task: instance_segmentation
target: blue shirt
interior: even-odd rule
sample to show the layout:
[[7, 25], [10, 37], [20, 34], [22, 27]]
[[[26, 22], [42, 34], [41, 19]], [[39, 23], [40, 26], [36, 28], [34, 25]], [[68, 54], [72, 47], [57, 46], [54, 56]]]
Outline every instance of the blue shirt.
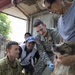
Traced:
[[58, 21], [58, 26], [59, 32], [62, 37], [64, 41], [70, 41], [75, 42], [75, 1], [74, 1], [70, 8], [68, 10], [64, 15], [61, 15]]

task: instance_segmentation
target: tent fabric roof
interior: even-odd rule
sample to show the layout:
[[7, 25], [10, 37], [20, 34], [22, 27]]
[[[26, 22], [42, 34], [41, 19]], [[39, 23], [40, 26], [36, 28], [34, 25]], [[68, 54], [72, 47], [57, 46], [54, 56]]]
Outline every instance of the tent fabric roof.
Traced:
[[[10, 8], [12, 5], [12, 1], [14, 0], [0, 0], [0, 11], [4, 10], [5, 9]], [[23, 0], [16, 0], [17, 3], [21, 2]]]
[[25, 19], [29, 18], [30, 16], [37, 13], [42, 11], [46, 9], [47, 8], [43, 8], [41, 4], [41, 0], [0, 0], [0, 11], [7, 14], [20, 18]]

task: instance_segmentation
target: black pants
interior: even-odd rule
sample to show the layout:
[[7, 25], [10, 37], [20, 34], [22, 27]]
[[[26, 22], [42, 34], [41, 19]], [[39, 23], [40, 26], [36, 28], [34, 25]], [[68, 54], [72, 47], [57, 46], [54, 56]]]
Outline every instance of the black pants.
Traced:
[[30, 64], [28, 65], [24, 65], [26, 66], [22, 65], [23, 70], [24, 68], [26, 72], [26, 74], [30, 73], [30, 75], [33, 75], [34, 69], [34, 67]]

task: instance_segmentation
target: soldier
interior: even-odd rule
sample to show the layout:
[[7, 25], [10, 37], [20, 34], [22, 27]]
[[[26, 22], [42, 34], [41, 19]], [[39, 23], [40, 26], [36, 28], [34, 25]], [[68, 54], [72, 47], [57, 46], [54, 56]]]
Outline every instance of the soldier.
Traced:
[[[34, 28], [35, 30], [38, 34], [36, 37], [36, 46], [39, 51], [40, 57], [39, 61], [38, 62], [35, 67], [35, 70], [34, 75], [42, 75], [42, 73], [48, 64], [50, 67], [51, 63], [52, 60], [53, 62], [53, 54], [51, 50], [51, 45], [56, 42], [57, 43], [59, 43], [59, 36], [57, 31], [55, 30], [57, 29], [47, 29], [46, 26], [41, 20], [37, 19], [34, 24]], [[50, 68], [50, 70], [53, 70], [51, 67]]]
[[12, 41], [10, 42], [6, 45], [7, 56], [1, 59], [0, 62], [0, 75], [26, 75], [22, 73], [22, 71], [19, 61], [17, 59], [19, 55], [19, 46], [17, 42]]

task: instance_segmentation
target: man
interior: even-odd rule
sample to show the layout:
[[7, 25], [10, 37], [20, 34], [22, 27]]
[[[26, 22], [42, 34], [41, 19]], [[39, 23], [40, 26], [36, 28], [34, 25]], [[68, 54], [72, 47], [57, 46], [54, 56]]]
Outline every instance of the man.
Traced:
[[28, 32], [27, 31], [24, 35], [24, 40], [25, 38], [24, 42], [23, 42], [19, 45], [25, 44], [26, 43], [26, 39], [30, 36], [33, 36]]
[[[53, 13], [60, 14], [61, 15], [59, 19], [58, 20], [58, 29], [61, 36], [63, 40], [64, 41], [68, 41], [75, 42], [75, 12], [74, 14], [75, 10], [75, 0], [72, 2], [67, 1], [69, 0], [44, 0], [43, 3], [44, 6], [49, 9], [49, 11]], [[56, 60], [62, 64], [67, 65], [69, 65], [75, 62], [75, 55], [70, 55], [70, 56], [59, 58], [61, 59], [58, 59]]]
[[[33, 36], [28, 32], [26, 32], [24, 36], [25, 40], [30, 36]], [[25, 41], [24, 42], [25, 44]]]
[[17, 59], [19, 55], [19, 46], [17, 42], [12, 41], [10, 42], [6, 45], [7, 56], [1, 59], [0, 60], [0, 75], [23, 75], [25, 74], [22, 74], [22, 71], [21, 66], [18, 60]]
[[40, 58], [37, 65], [34, 67], [36, 67], [35, 70], [34, 75], [41, 75], [44, 70], [46, 67], [46, 65], [49, 65], [49, 67], [52, 60], [53, 62], [53, 54], [51, 50], [51, 45], [54, 43], [59, 43], [59, 36], [57, 31], [55, 30], [57, 29], [47, 29], [46, 26], [41, 20], [37, 19], [34, 24], [34, 28], [35, 30], [38, 34], [36, 37], [36, 46], [39, 51], [40, 55]]
[[34, 65], [36, 64], [36, 60], [37, 62], [39, 58], [39, 54], [37, 50], [37, 49], [34, 48], [35, 44], [35, 39], [31, 36], [26, 39], [26, 43], [22, 45], [20, 45], [20, 55], [19, 60], [21, 64], [22, 68], [26, 70], [26, 73], [28, 73], [29, 71], [30, 75], [33, 75], [34, 69]]

